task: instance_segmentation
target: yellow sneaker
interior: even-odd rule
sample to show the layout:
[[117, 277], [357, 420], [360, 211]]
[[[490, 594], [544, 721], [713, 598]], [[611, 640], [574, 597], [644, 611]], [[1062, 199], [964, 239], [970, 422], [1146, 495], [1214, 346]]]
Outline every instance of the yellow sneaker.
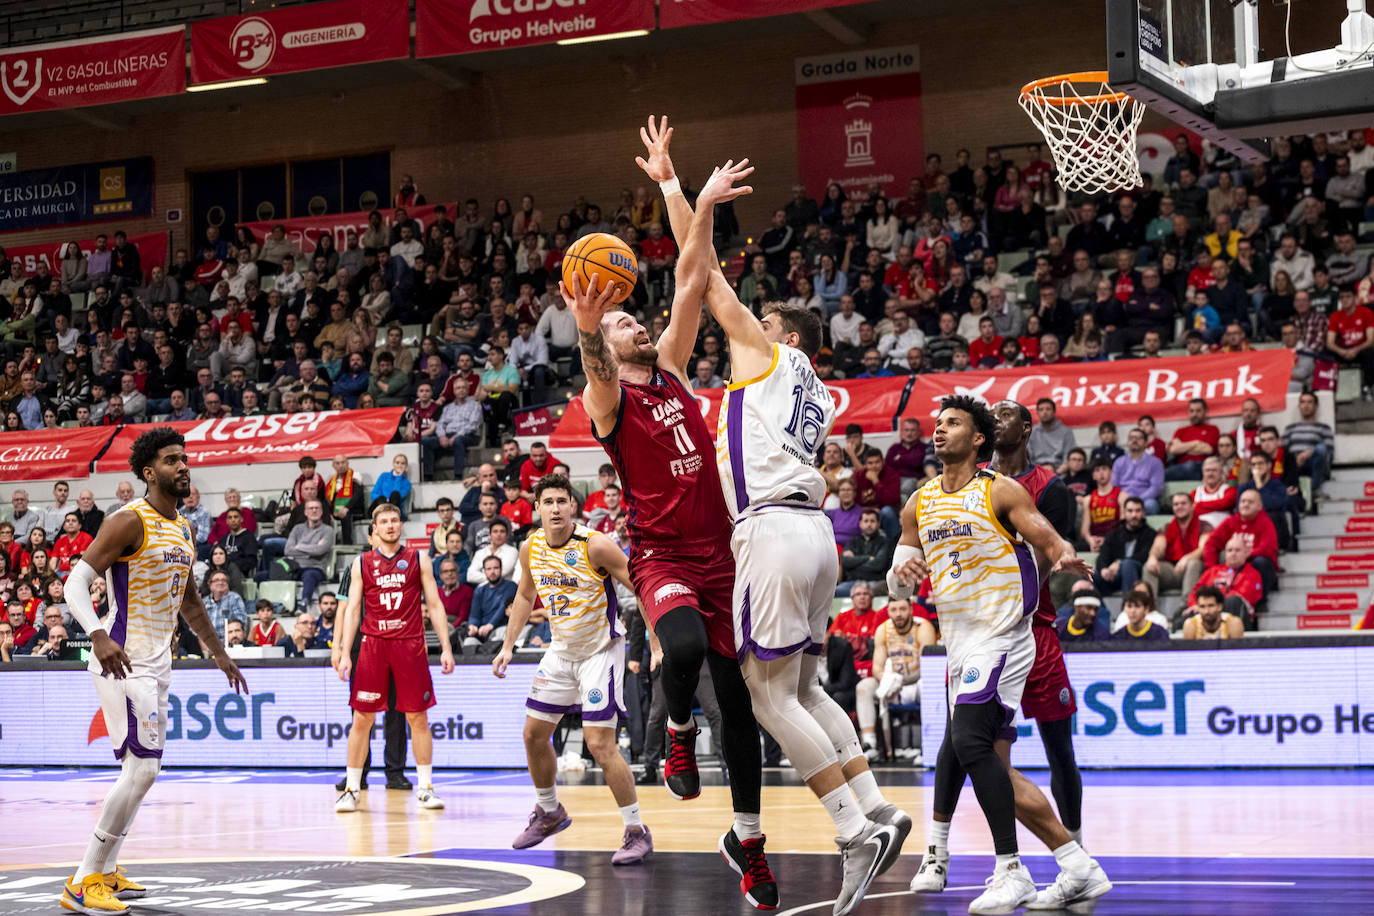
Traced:
[[128, 878], [124, 868], [117, 865], [115, 871], [102, 875], [105, 885], [117, 899], [123, 900], [136, 899], [146, 896], [146, 888]]
[[78, 884], [75, 877], [65, 884], [60, 903], [63, 908], [69, 911], [101, 916], [113, 913], [125, 913], [129, 906], [115, 897], [107, 886], [103, 875], [96, 873], [87, 876]]

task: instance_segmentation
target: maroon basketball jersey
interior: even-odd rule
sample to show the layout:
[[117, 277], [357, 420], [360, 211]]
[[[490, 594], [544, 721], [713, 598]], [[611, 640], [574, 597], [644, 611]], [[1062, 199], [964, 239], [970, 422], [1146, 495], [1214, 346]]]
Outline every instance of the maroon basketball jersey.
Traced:
[[403, 546], [395, 556], [387, 557], [375, 548], [360, 556], [364, 614], [360, 631], [365, 635], [388, 638], [423, 638], [423, 594], [420, 571], [421, 558], [415, 549]]
[[714, 441], [694, 395], [675, 376], [655, 368], [647, 385], [620, 382], [621, 396], [617, 425], [607, 437], [598, 436], [621, 480], [631, 541], [636, 555], [644, 545], [664, 544], [675, 545], [729, 540], [730, 522], [715, 464]]
[[[1046, 488], [1058, 478], [1053, 470], [1043, 465], [1037, 465], [1015, 479], [1027, 489], [1037, 507], [1042, 509], [1041, 500]], [[1034, 613], [1033, 625], [1054, 627], [1056, 620], [1056, 612], [1047, 582], [1041, 584], [1039, 603]]]

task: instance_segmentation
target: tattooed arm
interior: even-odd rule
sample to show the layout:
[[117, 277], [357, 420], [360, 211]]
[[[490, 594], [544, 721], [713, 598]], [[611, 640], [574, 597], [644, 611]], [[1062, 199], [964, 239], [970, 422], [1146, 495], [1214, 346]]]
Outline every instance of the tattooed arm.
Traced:
[[[584, 405], [595, 430], [600, 436], [608, 435], [615, 426], [620, 405], [621, 392], [616, 365], [603, 336], [601, 321], [606, 312], [614, 307], [612, 300], [614, 285], [607, 283], [599, 296], [582, 288], [580, 278], [574, 277], [572, 290], [560, 282], [560, 292], [577, 322], [583, 368], [588, 381], [582, 396]], [[590, 283], [595, 290], [599, 278], [594, 273]]]

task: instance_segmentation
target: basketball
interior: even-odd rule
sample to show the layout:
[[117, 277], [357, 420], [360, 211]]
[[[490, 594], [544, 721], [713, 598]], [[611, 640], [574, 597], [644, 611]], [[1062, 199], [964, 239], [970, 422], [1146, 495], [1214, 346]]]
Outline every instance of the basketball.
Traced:
[[591, 289], [591, 276], [597, 273], [600, 283], [593, 292], [599, 295], [608, 281], [616, 284], [612, 302], [618, 304], [628, 298], [636, 283], [638, 272], [637, 259], [628, 244], [619, 238], [605, 233], [594, 233], [579, 239], [566, 250], [561, 266], [563, 283], [571, 291], [573, 287], [573, 276], [579, 277], [583, 289]]

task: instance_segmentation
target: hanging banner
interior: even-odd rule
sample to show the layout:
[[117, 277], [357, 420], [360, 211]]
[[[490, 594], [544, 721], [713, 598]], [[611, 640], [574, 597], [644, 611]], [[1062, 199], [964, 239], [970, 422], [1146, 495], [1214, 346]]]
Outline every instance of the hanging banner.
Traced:
[[193, 22], [191, 26], [191, 83], [198, 84], [404, 58], [409, 56], [409, 0], [338, 0]]
[[421, 58], [551, 43], [563, 40], [637, 30], [651, 30], [655, 28], [654, 0], [532, 0], [416, 0], [416, 57]]
[[660, 28], [671, 28], [778, 15], [857, 4], [866, 0], [660, 0]]
[[[62, 252], [69, 241], [55, 241], [31, 245], [6, 245], [5, 250], [11, 261], [22, 263], [26, 275], [34, 274], [40, 261], [47, 264], [51, 273], [58, 275]], [[165, 269], [168, 263], [169, 233], [165, 231], [127, 237], [127, 242], [138, 250], [142, 270], [147, 275], [153, 267], [161, 267]], [[78, 238], [71, 239], [76, 242], [87, 257], [97, 248], [94, 237]], [[112, 232], [107, 237], [107, 247], [113, 249]]]
[[182, 93], [185, 88], [184, 26], [167, 28], [16, 48], [0, 51], [0, 115], [110, 104]]
[[[326, 456], [341, 454], [356, 457], [381, 455], [384, 447], [395, 435], [404, 408], [308, 412], [181, 422], [165, 424], [183, 432], [189, 463], [193, 467], [297, 461], [302, 455]], [[147, 425], [129, 425], [121, 429], [97, 464], [97, 472], [116, 472], [127, 469], [130, 451], [139, 434], [147, 429]]]
[[[316, 247], [316, 241], [321, 233], [331, 233], [334, 237], [335, 247], [342, 251], [346, 245], [346, 235], [349, 229], [356, 230], [360, 236], [367, 228], [370, 211], [355, 211], [341, 214], [302, 217], [280, 220], [249, 222], [240, 224], [250, 229], [259, 241], [267, 237], [275, 226], [283, 225], [288, 240], [306, 255], [312, 254]], [[433, 220], [435, 204], [424, 204], [408, 208], [407, 215], [421, 227], [421, 231], [416, 238], [422, 238], [424, 229]], [[379, 212], [385, 225], [389, 227], [393, 223], [394, 209], [380, 207]], [[459, 211], [456, 201], [440, 204], [445, 206], [451, 220]]]
[[[1206, 398], [1211, 416], [1237, 415], [1245, 398], [1255, 398], [1265, 411], [1283, 410], [1294, 358], [1292, 350], [1278, 349], [1232, 354], [1213, 354], [1204, 359], [1177, 357], [1066, 364], [1009, 370], [930, 374], [829, 382], [838, 409], [832, 434], [853, 422], [869, 433], [892, 432], [904, 416], [928, 421], [937, 415], [940, 401], [947, 395], [969, 394], [991, 404], [1007, 399], [1032, 407], [1042, 396], [1056, 401], [1058, 419], [1070, 426], [1095, 426], [1103, 419], [1132, 420], [1146, 410], [1158, 421], [1186, 418], [1189, 399]], [[597, 447], [581, 397], [573, 397], [549, 443], [550, 448]], [[715, 430], [723, 389], [694, 390], [708, 428]]]
[[848, 196], [866, 197], [869, 188], [876, 184], [888, 197], [905, 195], [907, 182], [924, 168], [919, 50], [916, 45], [869, 49], [795, 59], [797, 137], [801, 180], [811, 194], [819, 198], [827, 184], [837, 181]]
[[151, 215], [153, 205], [153, 160], [150, 156], [107, 162], [70, 165], [0, 174], [0, 233], [59, 225], [126, 219]]
[[0, 441], [0, 481], [9, 482], [63, 478], [83, 478], [89, 476], [91, 463], [116, 431], [110, 427], [88, 427], [84, 428], [45, 429], [28, 432], [6, 434]]

